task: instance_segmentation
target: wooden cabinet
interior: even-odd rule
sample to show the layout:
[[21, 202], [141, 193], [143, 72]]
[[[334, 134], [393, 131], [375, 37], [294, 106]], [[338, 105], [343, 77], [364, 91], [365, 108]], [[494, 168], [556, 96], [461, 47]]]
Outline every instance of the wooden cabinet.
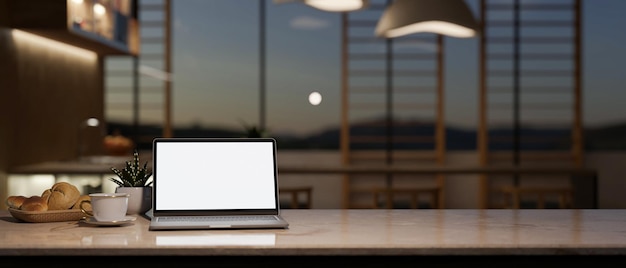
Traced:
[[138, 23], [136, 13], [136, 1], [130, 0], [117, 1], [71, 0], [0, 0], [0, 8], [6, 16], [0, 23], [4, 27], [17, 29], [75, 46], [90, 50], [102, 55], [136, 55], [139, 51]]

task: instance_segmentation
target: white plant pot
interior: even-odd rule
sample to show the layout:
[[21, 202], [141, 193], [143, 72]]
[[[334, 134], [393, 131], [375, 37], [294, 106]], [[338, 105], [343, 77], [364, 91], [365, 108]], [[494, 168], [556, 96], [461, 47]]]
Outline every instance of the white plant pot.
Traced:
[[117, 187], [116, 190], [117, 193], [125, 193], [129, 194], [128, 207], [127, 211], [127, 215], [143, 214], [150, 210], [152, 206], [152, 187]]

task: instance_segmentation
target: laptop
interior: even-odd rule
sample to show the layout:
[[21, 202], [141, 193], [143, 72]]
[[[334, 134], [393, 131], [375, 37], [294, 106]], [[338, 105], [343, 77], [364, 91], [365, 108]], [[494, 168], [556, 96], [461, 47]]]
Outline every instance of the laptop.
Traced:
[[153, 200], [149, 230], [214, 229], [286, 228], [290, 225], [280, 214], [279, 195], [277, 177], [276, 141], [272, 138], [154, 138], [153, 143]]

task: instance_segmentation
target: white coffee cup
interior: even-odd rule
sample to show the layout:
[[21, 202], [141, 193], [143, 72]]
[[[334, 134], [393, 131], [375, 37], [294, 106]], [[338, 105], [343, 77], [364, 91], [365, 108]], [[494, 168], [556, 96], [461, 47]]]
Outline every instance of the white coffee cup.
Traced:
[[[129, 195], [126, 193], [92, 193], [94, 194], [89, 194], [90, 200], [82, 200], [79, 206], [82, 212], [90, 216], [94, 217], [96, 221], [103, 222], [111, 222], [124, 220], [127, 212]], [[90, 202], [93, 211], [84, 210], [83, 205]]]

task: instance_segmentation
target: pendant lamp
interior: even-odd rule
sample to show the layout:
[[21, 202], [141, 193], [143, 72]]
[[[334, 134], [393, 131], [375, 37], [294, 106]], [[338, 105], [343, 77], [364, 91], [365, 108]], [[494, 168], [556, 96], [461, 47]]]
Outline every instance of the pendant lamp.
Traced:
[[377, 37], [393, 38], [420, 32], [430, 32], [460, 38], [468, 38], [477, 35], [479, 26], [469, 8], [463, 0], [395, 0], [392, 4], [387, 7], [377, 25], [375, 32]]
[[368, 6], [368, 0], [304, 0], [304, 3], [317, 9], [325, 11], [334, 12], [343, 12], [354, 11], [362, 9]]
[[369, 5], [369, 0], [274, 0], [274, 3], [279, 4], [287, 3], [292, 2], [301, 2], [307, 5], [322, 11], [335, 12], [347, 12], [359, 10], [367, 8]]

